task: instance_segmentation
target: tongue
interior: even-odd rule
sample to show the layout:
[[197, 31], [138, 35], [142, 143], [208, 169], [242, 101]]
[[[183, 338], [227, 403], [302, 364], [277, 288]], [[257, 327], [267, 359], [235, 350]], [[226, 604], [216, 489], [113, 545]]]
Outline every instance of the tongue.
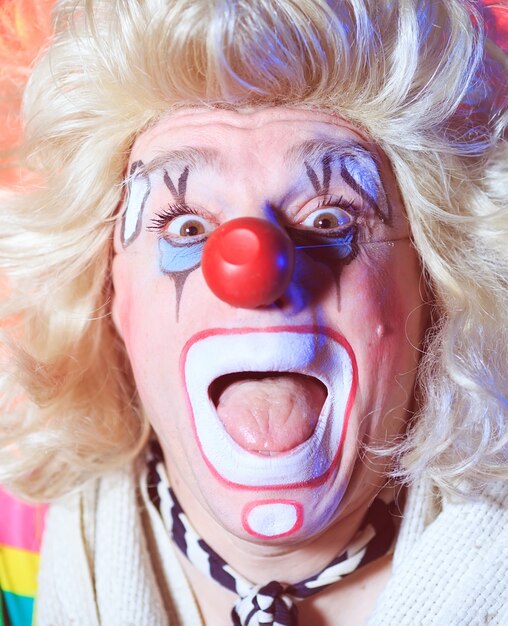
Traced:
[[233, 382], [221, 393], [217, 405], [217, 413], [229, 435], [243, 448], [250, 451], [269, 454], [290, 450], [307, 440], [313, 433], [326, 397], [326, 388], [317, 380], [302, 374], [274, 374], [258, 375]]

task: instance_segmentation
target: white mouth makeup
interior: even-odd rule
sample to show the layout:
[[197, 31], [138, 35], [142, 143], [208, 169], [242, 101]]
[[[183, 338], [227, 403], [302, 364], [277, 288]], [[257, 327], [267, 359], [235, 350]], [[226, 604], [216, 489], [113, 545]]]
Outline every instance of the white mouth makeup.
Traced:
[[[224, 484], [245, 488], [273, 488], [301, 487], [322, 483], [337, 465], [357, 387], [357, 370], [353, 350], [343, 336], [328, 328], [305, 326], [294, 327], [286, 326], [268, 328], [214, 329], [197, 334], [188, 341], [181, 354], [181, 372], [196, 439], [204, 459], [213, 474]], [[307, 440], [288, 451], [269, 455], [261, 455], [244, 449], [231, 438], [218, 416], [209, 392], [210, 384], [220, 376], [243, 372], [298, 373], [318, 379], [326, 386], [328, 394], [313, 432]]]

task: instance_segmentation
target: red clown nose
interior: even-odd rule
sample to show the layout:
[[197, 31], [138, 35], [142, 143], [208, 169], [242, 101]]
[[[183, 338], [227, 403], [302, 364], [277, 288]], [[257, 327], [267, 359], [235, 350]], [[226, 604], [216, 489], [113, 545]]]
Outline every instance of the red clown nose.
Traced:
[[218, 298], [236, 307], [243, 308], [253, 308], [271, 304], [283, 294], [290, 282], [294, 266], [294, 246], [286, 232], [280, 227], [264, 219], [248, 217], [228, 221], [213, 232], [205, 244], [202, 259], [202, 271], [208, 286]]

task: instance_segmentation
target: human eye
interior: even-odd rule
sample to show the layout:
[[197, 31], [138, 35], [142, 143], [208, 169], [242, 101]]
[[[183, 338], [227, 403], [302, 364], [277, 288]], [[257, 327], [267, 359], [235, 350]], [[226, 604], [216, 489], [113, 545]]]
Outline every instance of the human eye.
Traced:
[[307, 211], [305, 218], [297, 223], [296, 227], [300, 229], [308, 229], [324, 235], [333, 235], [341, 232], [347, 229], [354, 224], [355, 220], [351, 211], [352, 203], [348, 203], [342, 198], [325, 197], [321, 199], [317, 206], [313, 207], [311, 211]]
[[190, 238], [202, 238], [206, 236], [214, 230], [216, 226], [212, 219], [201, 214], [194, 209], [184, 204], [180, 204], [169, 205], [154, 215], [147, 227], [148, 230], [158, 232], [162, 237], [179, 239]]

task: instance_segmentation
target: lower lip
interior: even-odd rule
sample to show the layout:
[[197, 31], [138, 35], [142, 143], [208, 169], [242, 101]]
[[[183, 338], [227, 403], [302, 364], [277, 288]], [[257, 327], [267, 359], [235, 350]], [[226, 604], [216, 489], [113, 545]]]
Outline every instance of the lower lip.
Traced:
[[[185, 397], [198, 447], [204, 460], [210, 471], [218, 481], [230, 487], [245, 490], [255, 490], [264, 489], [275, 490], [291, 488], [313, 487], [324, 483], [335, 471], [338, 465], [351, 411], [357, 391], [357, 374], [356, 361], [351, 347], [342, 335], [327, 327], [313, 326], [280, 326], [267, 328], [213, 329], [203, 331], [191, 337], [182, 350], [180, 362], [180, 370], [185, 392]], [[302, 445], [283, 454], [273, 456], [253, 454], [246, 451], [233, 441], [225, 431], [220, 435], [220, 448], [202, 441], [207, 435], [201, 425], [201, 437], [196, 424], [196, 419], [186, 383], [185, 368], [189, 351], [197, 343], [212, 337], [270, 333], [310, 334], [314, 337], [321, 336], [333, 342], [346, 352], [351, 365], [351, 381], [345, 404], [340, 413], [343, 417], [340, 435], [335, 441], [331, 460], [320, 464], [310, 459], [310, 453], [305, 454], [306, 460], [304, 464], [307, 468], [298, 473], [302, 463], [298, 454], [303, 455]], [[237, 469], [252, 465], [253, 462], [257, 463], [253, 469], [249, 469], [250, 475], [244, 474], [240, 477], [233, 476]], [[294, 482], [280, 482], [280, 476], [296, 476], [300, 478]], [[223, 464], [224, 459], [235, 459], [225, 472]]]

